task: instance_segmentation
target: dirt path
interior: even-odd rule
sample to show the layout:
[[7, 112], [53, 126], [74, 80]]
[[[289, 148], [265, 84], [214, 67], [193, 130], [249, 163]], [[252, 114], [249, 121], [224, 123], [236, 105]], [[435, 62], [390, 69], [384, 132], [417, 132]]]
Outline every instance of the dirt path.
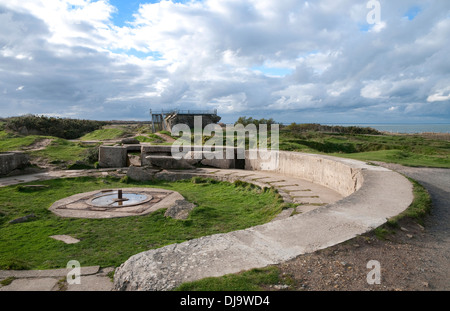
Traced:
[[176, 141], [176, 140], [168, 135], [157, 132], [155, 133], [154, 134], [160, 137], [166, 142], [167, 142], [171, 143]]
[[[418, 168], [413, 168], [383, 163], [382, 165], [399, 172], [420, 182], [429, 192], [433, 201], [432, 213], [426, 219], [423, 227], [411, 220], [404, 220], [400, 222], [400, 228], [388, 235], [386, 240], [381, 240], [375, 237], [374, 233], [367, 234], [342, 244], [315, 253], [300, 256], [293, 260], [279, 265], [287, 284], [289, 290], [309, 290], [313, 291], [332, 290], [354, 290], [358, 291], [375, 290], [415, 291], [434, 290], [450, 290], [450, 237], [449, 233], [450, 221], [450, 170], [446, 169]], [[370, 260], [375, 260], [379, 262], [381, 267], [381, 284], [369, 285], [367, 281], [367, 275], [372, 270], [366, 267]]]
[[52, 143], [53, 139], [41, 139], [28, 146], [23, 148], [24, 151], [36, 151], [43, 150]]

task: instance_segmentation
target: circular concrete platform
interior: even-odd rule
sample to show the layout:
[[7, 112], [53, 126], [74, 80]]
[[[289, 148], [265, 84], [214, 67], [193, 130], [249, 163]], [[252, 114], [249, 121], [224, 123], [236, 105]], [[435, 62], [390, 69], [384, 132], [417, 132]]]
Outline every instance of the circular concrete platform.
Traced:
[[177, 192], [163, 189], [151, 188], [125, 188], [120, 190], [122, 193], [122, 198], [117, 197], [119, 189], [112, 189], [98, 190], [74, 195], [60, 200], [56, 202], [49, 208], [52, 212], [61, 217], [87, 218], [96, 219], [111, 218], [146, 215], [157, 210], [170, 207], [178, 200], [184, 200], [183, 196]]

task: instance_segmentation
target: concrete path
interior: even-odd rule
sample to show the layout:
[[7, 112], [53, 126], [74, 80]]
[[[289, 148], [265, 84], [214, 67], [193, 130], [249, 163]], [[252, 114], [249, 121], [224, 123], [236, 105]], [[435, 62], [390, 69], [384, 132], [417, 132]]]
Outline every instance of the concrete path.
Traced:
[[103, 176], [107, 176], [110, 174], [122, 175], [126, 174], [126, 169], [93, 169], [91, 170], [58, 170], [32, 174], [24, 175], [20, 175], [8, 177], [0, 178], [0, 187], [2, 187], [37, 181], [53, 179], [64, 178], [69, 178], [87, 176], [99, 177]]
[[43, 270], [22, 270], [18, 271], [6, 270], [0, 270], [0, 280], [6, 284], [0, 286], [0, 291], [111, 291], [113, 288], [113, 283], [108, 274], [114, 270], [114, 268], [109, 268], [101, 269], [98, 265], [91, 267], [81, 267], [80, 280], [79, 284], [71, 284], [67, 283], [68, 275], [72, 271], [69, 269]]

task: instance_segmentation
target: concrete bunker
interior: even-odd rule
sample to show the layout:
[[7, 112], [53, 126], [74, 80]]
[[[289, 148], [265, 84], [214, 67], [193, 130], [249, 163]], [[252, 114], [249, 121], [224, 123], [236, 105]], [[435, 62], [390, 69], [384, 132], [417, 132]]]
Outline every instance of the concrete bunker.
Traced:
[[[209, 151], [204, 151], [202, 147], [193, 146], [189, 148], [183, 147], [182, 154], [182, 158], [177, 158], [172, 155], [172, 146], [168, 145], [157, 145], [139, 144], [141, 145], [131, 144], [133, 145], [113, 146], [99, 146], [99, 166], [102, 168], [118, 168], [134, 166], [139, 167], [147, 167], [163, 169], [192, 169], [196, 167], [212, 167], [224, 169], [245, 169], [245, 158], [239, 159], [238, 152], [245, 153], [234, 147], [217, 147]], [[139, 159], [131, 159], [129, 153], [140, 153]], [[230, 150], [233, 156], [229, 158]], [[199, 157], [196, 153], [199, 152]]]
[[21, 152], [4, 152], [0, 153], [0, 176], [4, 176], [12, 173], [16, 170], [25, 168], [30, 165], [29, 158], [30, 157], [26, 154]]

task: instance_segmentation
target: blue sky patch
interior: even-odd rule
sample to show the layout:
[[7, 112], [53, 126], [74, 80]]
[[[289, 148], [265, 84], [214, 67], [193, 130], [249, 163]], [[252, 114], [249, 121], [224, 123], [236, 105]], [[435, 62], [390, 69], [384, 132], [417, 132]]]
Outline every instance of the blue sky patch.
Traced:
[[159, 60], [163, 59], [163, 57], [161, 53], [157, 51], [144, 52], [133, 49], [125, 50], [127, 49], [112, 49], [110, 50], [112, 53], [119, 54], [124, 54], [137, 57], [137, 58], [144, 59], [148, 57], [152, 57], [155, 60]]
[[[141, 4], [145, 4], [158, 3], [162, 1], [158, 0], [143, 1], [127, 0], [109, 0], [109, 3], [117, 8], [117, 11], [113, 15], [113, 21], [115, 25], [120, 27], [127, 26], [127, 22], [130, 22], [134, 20], [133, 14], [137, 13], [138, 10]], [[188, 0], [172, 0], [172, 2], [177, 3], [185, 3], [190, 1]]]
[[412, 20], [423, 10], [419, 7], [417, 6], [413, 6], [415, 7], [410, 8], [406, 13], [404, 17], [408, 18], [408, 20]]
[[265, 66], [256, 66], [251, 68], [254, 71], [258, 71], [268, 76], [283, 77], [292, 73], [294, 69], [286, 68], [267, 67]]

